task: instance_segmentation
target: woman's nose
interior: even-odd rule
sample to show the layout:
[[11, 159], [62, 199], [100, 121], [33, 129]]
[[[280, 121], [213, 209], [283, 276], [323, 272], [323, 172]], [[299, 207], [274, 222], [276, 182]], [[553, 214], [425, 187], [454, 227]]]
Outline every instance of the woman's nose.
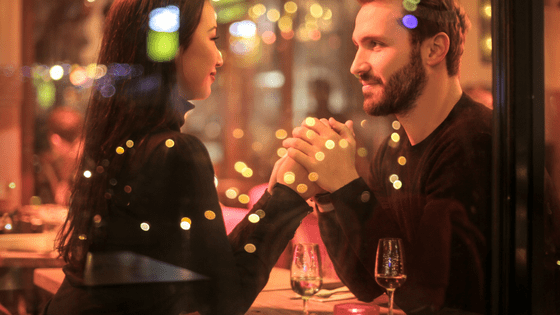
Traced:
[[218, 49], [217, 51], [218, 55], [218, 59], [216, 65], [216, 67], [221, 67], [223, 64], [224, 63], [222, 54], [220, 50]]

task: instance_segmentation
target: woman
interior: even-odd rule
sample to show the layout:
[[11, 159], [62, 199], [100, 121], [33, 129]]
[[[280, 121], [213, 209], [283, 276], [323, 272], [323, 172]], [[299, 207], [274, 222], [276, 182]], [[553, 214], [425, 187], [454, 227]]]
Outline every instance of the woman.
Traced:
[[[47, 307], [46, 314], [182, 314], [194, 312], [202, 314], [244, 314], [266, 283], [271, 269], [302, 219], [310, 209], [304, 199], [312, 194], [312, 186], [303, 198], [286, 186], [278, 184], [266, 192], [247, 217], [228, 236], [225, 231], [222, 214], [214, 184], [213, 168], [207, 152], [198, 138], [179, 132], [185, 111], [193, 106], [182, 99], [204, 99], [209, 96], [216, 71], [224, 62], [215, 44], [217, 24], [212, 6], [206, 0], [115, 0], [108, 14], [98, 63], [108, 65], [108, 74], [98, 81], [87, 110], [84, 149], [67, 219], [58, 240], [58, 250], [67, 262], [64, 282]], [[175, 58], [167, 62], [154, 62], [147, 52], [150, 11], [170, 6], [180, 12], [179, 49]], [[184, 275], [190, 271], [197, 273], [194, 277]]]

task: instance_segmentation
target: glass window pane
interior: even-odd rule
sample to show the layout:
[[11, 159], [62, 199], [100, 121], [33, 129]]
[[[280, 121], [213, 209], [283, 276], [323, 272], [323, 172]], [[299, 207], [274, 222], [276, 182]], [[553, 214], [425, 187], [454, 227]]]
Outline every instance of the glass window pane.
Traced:
[[560, 78], [560, 43], [558, 39], [556, 30], [560, 29], [560, 3], [556, 1], [545, 1], [544, 14], [545, 96], [545, 206], [545, 228], [545, 280], [544, 287], [546, 307], [551, 313], [557, 313], [560, 309], [560, 139], [559, 135], [560, 131]]

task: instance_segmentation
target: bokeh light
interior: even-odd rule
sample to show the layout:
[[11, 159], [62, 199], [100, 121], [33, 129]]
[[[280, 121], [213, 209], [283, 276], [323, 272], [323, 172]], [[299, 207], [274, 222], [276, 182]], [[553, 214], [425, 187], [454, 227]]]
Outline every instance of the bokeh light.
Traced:
[[250, 168], [244, 168], [241, 172], [242, 176], [246, 178], [249, 178], [253, 176], [253, 170]]
[[331, 20], [333, 16], [332, 11], [331, 9], [326, 9], [324, 12], [324, 13], [322, 17], [325, 20]]
[[140, 228], [144, 231], [148, 231], [150, 230], [150, 226], [148, 222], [143, 222], [140, 224]]
[[286, 172], [283, 176], [284, 182], [287, 184], [291, 184], [295, 182], [295, 174], [292, 172]]
[[239, 139], [243, 138], [244, 135], [244, 131], [242, 129], [238, 128], [237, 128], [233, 130], [232, 134], [234, 138]]
[[275, 135], [277, 139], [281, 139], [281, 140], [286, 138], [288, 135], [287, 131], [283, 129], [278, 129], [275, 134]]
[[295, 34], [293, 30], [292, 30], [285, 32], [281, 32], [281, 35], [284, 39], [289, 40], [293, 38]]
[[278, 26], [281, 32], [288, 32], [292, 30], [293, 28], [293, 21], [291, 17], [289, 16], [282, 16], [278, 22]]
[[312, 182], [318, 181], [319, 177], [318, 173], [314, 172], [312, 172], [308, 174], [308, 179]]
[[239, 191], [237, 188], [233, 187], [227, 189], [225, 193], [226, 197], [230, 199], [236, 199], [238, 195]]
[[49, 82], [42, 82], [37, 85], [37, 91], [36, 89], [37, 97], [37, 101], [40, 106], [45, 109], [49, 108], [54, 104], [55, 100], [56, 92], [56, 88], [53, 82], [51, 81], [47, 81]]
[[280, 12], [276, 9], [270, 9], [267, 13], [267, 18], [272, 22], [277, 22], [280, 18]]
[[181, 229], [185, 230], [189, 230], [191, 226], [192, 222], [190, 218], [186, 217], [183, 217], [181, 220], [180, 225]]
[[284, 4], [284, 10], [288, 13], [292, 14], [296, 12], [298, 8], [297, 4], [293, 1], [289, 1]]
[[262, 41], [266, 44], [270, 45], [274, 43], [276, 40], [276, 35], [274, 32], [270, 31], [265, 31], [262, 35]]
[[253, 244], [249, 243], [245, 245], [244, 248], [247, 253], [254, 253], [256, 250], [256, 246]]
[[216, 216], [215, 212], [211, 211], [212, 210], [208, 210], [206, 211], [205, 211], [204, 215], [206, 219], [210, 220], [214, 220], [216, 217]]
[[323, 14], [323, 9], [321, 5], [317, 3], [315, 3], [311, 5], [309, 10], [311, 15], [315, 18], [320, 18]]
[[255, 17], [259, 17], [264, 14], [266, 13], [266, 6], [263, 4], [259, 4], [261, 3], [254, 5], [251, 10], [250, 10]]
[[416, 17], [414, 15], [408, 14], [409, 15], [405, 15], [402, 20], [404, 26], [410, 29], [413, 29], [417, 27], [418, 25], [418, 21]]
[[149, 26], [151, 30], [158, 32], [164, 32], [171, 33], [175, 32], [179, 30], [180, 23], [179, 21], [180, 11], [178, 7], [172, 5], [162, 8], [158, 8], [151, 11], [149, 15]]
[[357, 149], [357, 153], [359, 157], [366, 157], [368, 153], [367, 149], [363, 147], [361, 147]]
[[482, 11], [483, 9], [484, 16], [487, 18], [491, 18], [492, 14], [492, 8], [490, 4], [486, 4], [485, 6], [484, 4]]
[[52, 67], [51, 68], [49, 72], [51, 78], [56, 81], [60, 80], [64, 75], [64, 70], [61, 65], [56, 65]]
[[282, 147], [277, 150], [277, 155], [280, 157], [282, 157], [286, 155], [287, 153], [287, 149]]
[[239, 173], [240, 173], [244, 170], [243, 169], [247, 168], [247, 167], [246, 163], [245, 163], [241, 161], [237, 161], [234, 165], [234, 169]]
[[242, 204], [248, 204], [250, 201], [250, 197], [246, 194], [241, 194], [240, 196], [239, 194], [238, 201]]
[[260, 216], [255, 213], [251, 214], [248, 217], [249, 222], [254, 223], [258, 223], [260, 220]]
[[303, 184], [299, 184], [296, 188], [297, 192], [301, 194], [305, 193], [306, 191], [307, 193], [308, 187], [307, 185], [302, 183]]
[[178, 32], [169, 33], [167, 32], [157, 32], [150, 29], [148, 33], [147, 44], [147, 51], [148, 57], [152, 60], [156, 62], [164, 62], [169, 61], [174, 59], [177, 53], [179, 46], [179, 36]]
[[229, 29], [229, 32], [232, 36], [246, 38], [250, 38], [255, 36], [257, 31], [257, 27], [255, 23], [251, 21], [247, 20], [242, 20], [244, 21], [240, 21], [232, 23]]

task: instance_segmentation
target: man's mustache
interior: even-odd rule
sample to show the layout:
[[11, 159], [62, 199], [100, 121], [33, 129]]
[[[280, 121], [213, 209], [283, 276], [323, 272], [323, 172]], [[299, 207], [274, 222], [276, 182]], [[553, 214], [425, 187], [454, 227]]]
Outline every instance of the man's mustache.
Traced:
[[366, 82], [372, 85], [381, 85], [383, 84], [382, 80], [378, 77], [371, 74], [372, 73], [366, 72], [368, 73], [361, 73], [354, 76], [360, 80]]

